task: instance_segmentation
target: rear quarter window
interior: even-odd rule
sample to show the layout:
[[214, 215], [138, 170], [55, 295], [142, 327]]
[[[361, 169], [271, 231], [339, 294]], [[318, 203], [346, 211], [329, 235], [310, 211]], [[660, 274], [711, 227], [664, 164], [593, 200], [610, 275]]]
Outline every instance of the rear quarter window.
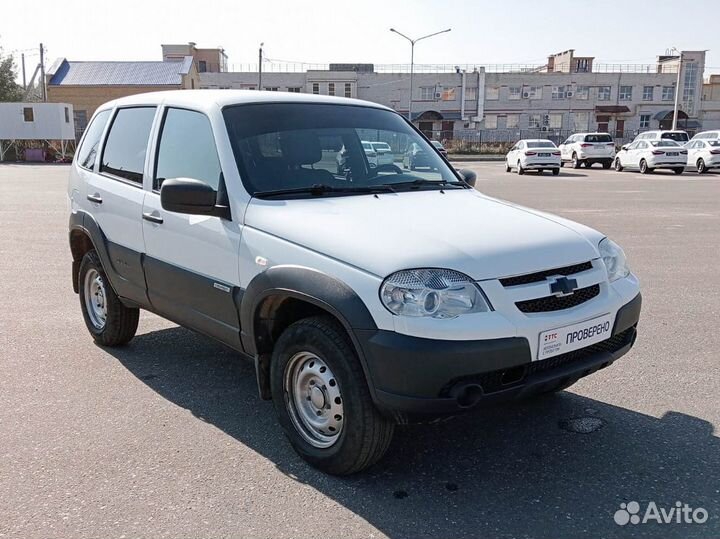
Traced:
[[78, 165], [87, 169], [93, 169], [97, 156], [101, 137], [110, 115], [111, 110], [107, 110], [98, 113], [93, 119], [86, 131], [85, 135], [77, 152], [76, 151], [75, 159]]

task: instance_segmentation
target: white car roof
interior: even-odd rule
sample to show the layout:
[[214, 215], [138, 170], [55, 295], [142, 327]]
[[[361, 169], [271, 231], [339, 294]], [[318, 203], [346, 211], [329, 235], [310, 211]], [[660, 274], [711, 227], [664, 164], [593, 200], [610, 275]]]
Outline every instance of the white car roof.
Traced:
[[548, 139], [522, 139], [518, 142], [554, 142]]
[[369, 107], [391, 111], [394, 110], [379, 104], [357, 99], [301, 93], [247, 90], [230, 90], [204, 89], [202, 90], [174, 90], [144, 93], [120, 98], [103, 104], [98, 110], [112, 108], [116, 106], [149, 105], [168, 105], [183, 106], [200, 110], [206, 110], [239, 104], [256, 103], [294, 103], [351, 105]]
[[575, 133], [572, 135], [570, 136], [576, 136], [580, 135], [584, 136], [591, 135], [609, 135], [609, 133], [605, 132], [588, 132], [586, 133]]

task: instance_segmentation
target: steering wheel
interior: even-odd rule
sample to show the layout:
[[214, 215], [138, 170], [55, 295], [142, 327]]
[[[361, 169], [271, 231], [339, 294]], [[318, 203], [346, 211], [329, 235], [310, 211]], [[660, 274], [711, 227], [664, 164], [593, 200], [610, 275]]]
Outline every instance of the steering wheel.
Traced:
[[378, 165], [374, 170], [377, 176], [377, 173], [385, 171], [389, 172], [393, 172], [397, 174], [403, 174], [403, 172], [400, 168], [393, 164], [381, 164], [383, 165]]

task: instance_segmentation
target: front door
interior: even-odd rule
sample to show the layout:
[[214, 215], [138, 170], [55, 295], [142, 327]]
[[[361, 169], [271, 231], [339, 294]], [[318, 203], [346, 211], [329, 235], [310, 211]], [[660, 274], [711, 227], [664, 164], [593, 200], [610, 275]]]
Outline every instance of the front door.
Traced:
[[428, 138], [432, 138], [433, 122], [431, 121], [420, 121], [419, 124], [419, 130]]
[[609, 132], [609, 119], [610, 117], [606, 115], [598, 115], [597, 118], [598, 127], [597, 131], [602, 133], [606, 133]]
[[146, 251], [144, 265], [150, 302], [158, 312], [177, 322], [194, 328], [240, 349], [239, 319], [234, 297], [239, 291], [239, 277], [238, 262], [241, 226], [235, 215], [232, 220], [211, 216], [180, 214], [164, 210], [161, 205], [160, 189], [164, 180], [174, 178], [190, 178], [203, 181], [219, 192], [219, 202], [226, 202], [223, 177], [210, 121], [203, 113], [180, 108], [166, 108], [157, 146], [156, 166], [153, 175], [152, 191], [147, 193], [144, 204], [142, 224]]
[[625, 120], [623, 119], [617, 119], [616, 122], [616, 135], [615, 133], [616, 138], [618, 138], [622, 139], [624, 136], [624, 128]]

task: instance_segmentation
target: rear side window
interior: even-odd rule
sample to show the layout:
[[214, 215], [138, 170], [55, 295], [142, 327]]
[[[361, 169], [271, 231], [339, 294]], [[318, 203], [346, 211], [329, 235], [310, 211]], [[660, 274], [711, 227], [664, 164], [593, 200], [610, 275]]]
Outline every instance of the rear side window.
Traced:
[[104, 149], [101, 164], [100, 171], [105, 172], [136, 183], [142, 183], [145, 160], [150, 132], [155, 114], [155, 107], [140, 107], [119, 109], [111, 126]]
[[190, 178], [200, 180], [217, 190], [220, 182], [221, 169], [210, 122], [204, 114], [195, 111], [173, 108], [168, 108], [165, 114], [158, 151], [154, 185], [153, 189], [160, 189], [163, 180], [171, 178]]
[[663, 134], [662, 132], [661, 139], [668, 139], [680, 142], [687, 142], [689, 139], [687, 133], [681, 132], [668, 132]]
[[76, 162], [82, 167], [88, 169], [93, 169], [96, 159], [99, 147], [100, 139], [110, 115], [110, 111], [106, 110], [99, 113], [95, 116], [87, 130], [81, 145], [75, 156]]
[[614, 142], [609, 134], [592, 134], [585, 137], [585, 142], [592, 143], [605, 143]]

